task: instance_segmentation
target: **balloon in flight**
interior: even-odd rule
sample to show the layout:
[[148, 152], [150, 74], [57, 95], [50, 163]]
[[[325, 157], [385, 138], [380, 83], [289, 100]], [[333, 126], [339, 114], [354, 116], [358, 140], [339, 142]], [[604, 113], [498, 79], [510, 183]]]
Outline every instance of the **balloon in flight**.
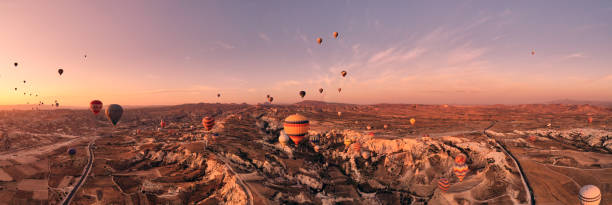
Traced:
[[337, 113], [338, 117], [341, 117], [342, 113], [343, 112], [339, 112]]
[[18, 66], [18, 62], [14, 62], [14, 67], [17, 67]]
[[347, 148], [348, 147], [352, 144], [352, 140], [350, 138], [346, 137], [344, 140], [344, 144]]
[[100, 112], [103, 106], [103, 103], [99, 100], [94, 100], [90, 102], [90, 110], [96, 115]]
[[448, 179], [444, 178], [440, 178], [438, 182], [438, 188], [444, 192], [446, 192], [450, 186], [450, 183]]
[[579, 196], [580, 204], [583, 205], [596, 205], [600, 204], [601, 200], [601, 190], [597, 187], [593, 185], [584, 185], [579, 191]]
[[589, 124], [591, 124], [593, 122], [593, 118], [592, 117], [588, 117], [588, 119], [587, 119]]
[[342, 88], [338, 88], [338, 92], [341, 92]]
[[410, 121], [410, 124], [414, 126], [415, 122], [416, 122], [415, 118], [412, 118], [408, 121]]
[[318, 44], [322, 44], [323, 40], [322, 38], [317, 38], [317, 42]]
[[304, 91], [300, 91], [299, 94], [301, 97], [301, 99], [302, 97], [303, 99], [306, 94], [306, 92]]
[[202, 119], [202, 123], [206, 131], [210, 131], [214, 126], [215, 122], [214, 118], [207, 116]]
[[278, 140], [279, 142], [282, 146], [286, 146], [288, 143], [290, 139], [287, 135], [284, 130], [281, 130]]
[[532, 57], [534, 54], [535, 56], [535, 50], [534, 48], [531, 52]]
[[319, 92], [322, 93], [323, 92], [323, 88], [319, 88]]
[[219, 92], [217, 95], [218, 98], [222, 96], [221, 95]]
[[341, 70], [341, 76], [344, 77], [348, 74], [347, 73], [344, 69], [342, 72]]
[[123, 110], [121, 106], [117, 104], [110, 104], [106, 110], [106, 113], [105, 113], [107, 117], [111, 122], [114, 126], [115, 125], [118, 123], [122, 116], [123, 112]]
[[309, 120], [305, 117], [299, 114], [294, 114], [289, 116], [285, 119], [283, 124], [285, 133], [287, 134], [296, 145], [298, 145], [308, 133], [309, 127]]
[[58, 72], [60, 76], [63, 74], [64, 70], [62, 69], [58, 69]]
[[163, 128], [164, 128], [166, 124], [164, 120], [162, 119], [160, 123], [160, 127]]
[[268, 99], [269, 103], [273, 103], [271, 102], [275, 99], [273, 97], [269, 97]]
[[333, 32], [333, 37], [336, 38], [338, 37], [338, 32]]
[[68, 151], [68, 154], [72, 156], [76, 154], [76, 149], [72, 148], [71, 147]]

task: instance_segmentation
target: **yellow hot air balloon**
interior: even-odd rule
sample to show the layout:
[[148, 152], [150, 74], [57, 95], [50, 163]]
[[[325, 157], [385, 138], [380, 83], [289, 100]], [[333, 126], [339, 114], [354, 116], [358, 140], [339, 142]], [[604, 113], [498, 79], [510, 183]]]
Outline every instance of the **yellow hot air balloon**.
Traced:
[[410, 124], [414, 126], [415, 122], [416, 122], [415, 118], [411, 118], [410, 120]]
[[352, 140], [351, 139], [347, 137], [346, 139], [345, 137], [344, 143], [347, 148], [348, 146], [349, 148], [350, 144], [352, 144]]
[[293, 142], [297, 145], [301, 142], [308, 133], [309, 127], [309, 120], [305, 117], [299, 114], [289, 115], [285, 120], [284, 125], [284, 130], [286, 134], [290, 137]]

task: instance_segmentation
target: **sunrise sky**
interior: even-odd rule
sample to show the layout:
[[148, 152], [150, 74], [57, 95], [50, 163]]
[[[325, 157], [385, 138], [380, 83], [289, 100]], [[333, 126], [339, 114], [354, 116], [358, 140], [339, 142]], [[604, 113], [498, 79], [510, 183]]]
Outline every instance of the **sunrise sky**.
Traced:
[[[126, 105], [164, 105], [201, 102], [256, 103], [265, 101], [268, 93], [275, 98], [275, 103], [293, 103], [301, 101], [298, 92], [304, 89], [307, 93], [305, 99], [352, 103], [496, 104], [538, 103], [567, 98], [581, 100], [612, 101], [612, 1], [343, 1], [29, 1], [11, 1], [0, 1], [0, 105], [50, 103], [57, 99], [62, 105], [85, 106], [93, 99], [100, 99], [106, 104], [114, 103]], [[341, 69], [349, 72], [345, 79], [340, 76]], [[341, 33], [338, 39], [331, 37], [334, 31]], [[322, 46], [315, 42], [319, 36], [324, 40]], [[65, 71], [61, 77], [56, 73], [59, 67]], [[323, 96], [316, 91], [321, 87], [325, 89]], [[12, 62], [20, 62], [16, 69]]]

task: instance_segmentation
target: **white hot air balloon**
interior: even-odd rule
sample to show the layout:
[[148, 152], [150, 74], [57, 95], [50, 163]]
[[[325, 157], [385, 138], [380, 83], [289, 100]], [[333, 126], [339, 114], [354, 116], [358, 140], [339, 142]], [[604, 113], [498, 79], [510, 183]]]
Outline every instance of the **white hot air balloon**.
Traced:
[[288, 143], [290, 139], [284, 131], [283, 129], [280, 133], [278, 140], [279, 142], [282, 146], [286, 146]]
[[585, 185], [580, 189], [579, 194], [579, 198], [581, 205], [599, 205], [601, 200], [601, 192], [599, 188], [593, 185]]

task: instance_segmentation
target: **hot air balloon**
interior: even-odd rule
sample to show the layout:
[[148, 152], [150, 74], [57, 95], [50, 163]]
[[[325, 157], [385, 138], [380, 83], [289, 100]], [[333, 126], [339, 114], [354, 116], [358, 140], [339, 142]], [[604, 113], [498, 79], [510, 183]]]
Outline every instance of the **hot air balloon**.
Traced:
[[166, 124], [164, 120], [162, 119], [160, 123], [160, 127], [163, 128], [164, 128]]
[[320, 146], [318, 145], [314, 145], [313, 148], [315, 152], [319, 152], [320, 148]]
[[90, 110], [96, 115], [100, 112], [103, 106], [103, 103], [99, 100], [94, 100], [90, 102]]
[[56, 102], [55, 105], [57, 107], [59, 107], [59, 103]]
[[202, 123], [204, 127], [207, 130], [205, 131], [210, 131], [214, 126], [215, 122], [214, 118], [206, 116], [202, 119]]
[[321, 94], [323, 92], [323, 88], [320, 88], [319, 91]]
[[278, 140], [279, 142], [282, 146], [286, 146], [290, 139], [284, 131], [285, 130], [281, 130]]
[[440, 180], [438, 182], [438, 188], [444, 192], [446, 192], [450, 186], [450, 183], [448, 179], [444, 178], [440, 178]]
[[26, 83], [26, 80], [24, 80], [23, 83]]
[[311, 142], [315, 144], [318, 144], [320, 140], [320, 139], [319, 135], [314, 135], [309, 137], [310, 141]]
[[468, 170], [468, 166], [465, 164], [461, 165], [455, 164], [454, 168], [453, 166], [453, 171], [455, 175], [456, 175], [461, 183], [467, 174]]
[[338, 92], [341, 92], [342, 88], [338, 88]]
[[385, 129], [389, 128], [388, 127], [388, 125], [386, 124], [382, 127]]
[[368, 125], [369, 126], [366, 126], [367, 131], [368, 130], [371, 130], [372, 128], [372, 127]]
[[460, 154], [456, 156], [455, 159], [454, 158], [456, 164], [461, 164], [459, 165], [465, 164], [467, 158], [465, 154]]
[[352, 146], [354, 151], [358, 153], [360, 153], [361, 149], [361, 144], [357, 142], [355, 143], [353, 143]]
[[322, 44], [323, 41], [322, 38], [317, 38], [317, 42], [318, 44]]
[[123, 114], [123, 110], [121, 106], [117, 104], [112, 104], [108, 106], [105, 113], [107, 117], [111, 122], [114, 125], [116, 125], [121, 118], [122, 114]]
[[268, 100], [271, 104], [274, 99], [273, 97], [269, 97]]
[[217, 95], [218, 99], [221, 95], [219, 92]]
[[588, 122], [590, 125], [593, 121], [593, 118], [592, 117], [588, 117]]
[[62, 69], [58, 69], [58, 72], [60, 76], [63, 74], [64, 70]]
[[338, 117], [341, 117], [342, 113], [343, 112], [339, 112], [337, 113]]
[[17, 91], [17, 88], [14, 88], [15, 91]]
[[583, 205], [599, 205], [601, 201], [601, 192], [599, 188], [593, 185], [586, 185], [581, 188], [579, 192], [579, 196], [580, 204]]
[[269, 93], [268, 95], [266, 95], [267, 98], [271, 98], [270, 97]]
[[338, 37], [338, 32], [333, 32], [333, 37], [336, 38]]
[[137, 128], [136, 133], [138, 136], [141, 132], [141, 130], [139, 129], [138, 130]]
[[309, 122], [307, 118], [299, 114], [289, 115], [285, 120], [284, 124], [284, 130], [286, 133], [292, 140], [296, 145], [298, 145], [308, 133], [309, 127]]
[[347, 75], [347, 72], [344, 70], [341, 71], [341, 76], [344, 77]]
[[535, 50], [534, 48], [531, 52], [532, 57], [534, 54], [535, 56]]
[[301, 97], [301, 99], [302, 97], [303, 99], [306, 94], [306, 92], [304, 91], [300, 91], [299, 94]]
[[71, 147], [68, 151], [68, 154], [72, 156], [74, 156], [76, 153], [76, 149], [72, 148]]
[[449, 106], [446, 104], [443, 105], [444, 108], [448, 108]]
[[351, 139], [347, 137], [347, 138], [344, 139], [344, 143], [346, 147], [348, 147], [352, 144], [352, 140]]
[[415, 122], [416, 122], [415, 118], [412, 118], [408, 121], [410, 121], [410, 124], [414, 126]]
[[17, 67], [18, 66], [18, 62], [14, 62], [14, 67]]

